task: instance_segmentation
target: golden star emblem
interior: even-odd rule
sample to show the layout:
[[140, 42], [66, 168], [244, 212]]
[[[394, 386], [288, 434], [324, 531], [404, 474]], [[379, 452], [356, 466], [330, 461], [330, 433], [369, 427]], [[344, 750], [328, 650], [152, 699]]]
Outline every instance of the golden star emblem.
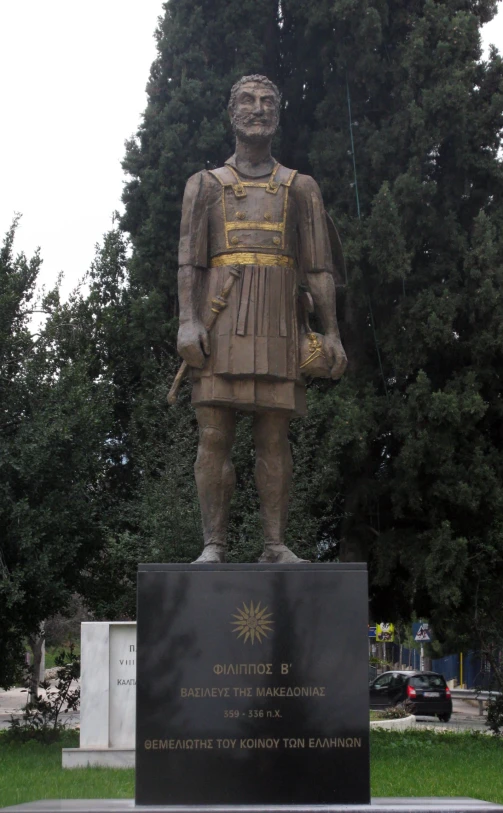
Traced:
[[250, 639], [253, 646], [256, 639], [261, 644], [263, 638], [267, 638], [269, 633], [273, 631], [272, 613], [268, 613], [268, 607], [261, 608], [260, 602], [255, 606], [251, 600], [248, 607], [243, 601], [243, 608], [237, 608], [237, 612], [232, 615], [237, 620], [230, 622], [234, 627], [233, 632], [237, 633], [238, 638], [244, 637], [245, 644]]

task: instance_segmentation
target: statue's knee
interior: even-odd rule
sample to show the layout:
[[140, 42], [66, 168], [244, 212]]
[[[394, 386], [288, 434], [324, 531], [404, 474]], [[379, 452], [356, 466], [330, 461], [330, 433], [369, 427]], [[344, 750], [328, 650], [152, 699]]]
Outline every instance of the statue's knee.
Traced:
[[199, 447], [199, 451], [205, 454], [209, 454], [217, 456], [227, 456], [230, 451], [232, 444], [232, 437], [218, 428], [212, 426], [208, 426], [200, 429]]

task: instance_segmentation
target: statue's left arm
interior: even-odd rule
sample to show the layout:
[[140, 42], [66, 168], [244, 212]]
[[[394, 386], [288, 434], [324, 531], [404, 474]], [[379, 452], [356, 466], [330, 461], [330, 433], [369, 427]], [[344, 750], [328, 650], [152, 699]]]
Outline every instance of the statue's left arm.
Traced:
[[298, 177], [297, 199], [299, 218], [298, 224], [299, 236], [299, 262], [312, 296], [316, 311], [320, 318], [325, 334], [324, 346], [333, 379], [339, 379], [347, 367], [347, 358], [340, 339], [336, 313], [336, 292], [333, 274], [333, 262], [322, 197], [318, 185], [310, 176], [302, 175]]
[[328, 363], [331, 368], [331, 377], [338, 380], [343, 374], [347, 365], [347, 358], [341, 342], [336, 314], [336, 300], [334, 279], [332, 273], [328, 271], [307, 274], [309, 287], [312, 295], [315, 307], [323, 326], [325, 336], [324, 347]]

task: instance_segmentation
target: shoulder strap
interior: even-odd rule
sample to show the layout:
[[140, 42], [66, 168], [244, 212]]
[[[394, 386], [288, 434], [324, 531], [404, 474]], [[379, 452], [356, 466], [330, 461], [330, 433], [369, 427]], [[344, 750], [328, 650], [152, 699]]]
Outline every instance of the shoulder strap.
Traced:
[[277, 163], [274, 168], [269, 179], [266, 190], [269, 194], [276, 194], [282, 185], [288, 188], [291, 184], [297, 172], [296, 170], [291, 170]]
[[275, 174], [275, 179], [277, 183], [289, 187], [297, 174], [297, 170], [292, 170], [279, 164], [277, 170]]
[[234, 193], [237, 198], [241, 198], [246, 197], [246, 192], [238, 175], [232, 167], [227, 165], [213, 170], [208, 171], [218, 180], [222, 187], [232, 187]]
[[235, 184], [235, 179], [229, 167], [227, 166], [223, 166], [213, 170], [208, 170], [208, 172], [216, 178], [222, 186], [231, 186]]

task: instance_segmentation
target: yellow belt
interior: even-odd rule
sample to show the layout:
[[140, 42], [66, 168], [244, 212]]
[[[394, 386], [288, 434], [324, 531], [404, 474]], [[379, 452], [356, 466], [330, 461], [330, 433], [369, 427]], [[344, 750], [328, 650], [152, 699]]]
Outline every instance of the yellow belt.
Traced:
[[210, 267], [214, 267], [236, 265], [251, 265], [278, 266], [294, 268], [295, 264], [294, 258], [287, 256], [262, 253], [235, 252], [218, 255], [210, 259]]

